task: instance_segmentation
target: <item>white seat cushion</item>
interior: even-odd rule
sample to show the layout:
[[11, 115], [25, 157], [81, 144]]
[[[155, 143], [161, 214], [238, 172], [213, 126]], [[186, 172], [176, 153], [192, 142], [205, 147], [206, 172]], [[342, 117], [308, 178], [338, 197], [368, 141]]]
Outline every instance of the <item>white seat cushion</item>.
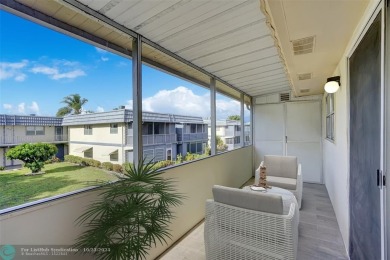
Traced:
[[267, 183], [268, 185], [282, 188], [290, 190], [296, 190], [297, 181], [296, 179], [280, 177], [272, 176], [267, 176]]

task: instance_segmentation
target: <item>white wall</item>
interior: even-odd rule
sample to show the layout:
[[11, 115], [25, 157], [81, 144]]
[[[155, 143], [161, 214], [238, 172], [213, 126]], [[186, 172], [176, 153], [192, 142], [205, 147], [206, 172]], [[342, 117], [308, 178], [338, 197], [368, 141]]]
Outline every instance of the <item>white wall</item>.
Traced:
[[[338, 92], [335, 93], [335, 139], [334, 143], [326, 140], [323, 143], [323, 171], [325, 184], [332, 202], [346, 249], [348, 252], [349, 240], [349, 91], [347, 67], [347, 58], [372, 14], [378, 4], [379, 0], [371, 0], [353, 35], [350, 40], [344, 53], [333, 75], [340, 75], [341, 79], [341, 86]], [[325, 139], [326, 105], [324, 94], [323, 103], [323, 138]]]
[[[171, 225], [173, 240], [168, 242], [170, 246], [205, 217], [205, 200], [212, 197], [211, 187], [215, 184], [238, 187], [245, 183], [252, 175], [252, 146], [239, 149], [216, 156], [210, 157], [167, 170], [163, 175], [174, 178], [178, 184], [178, 191], [187, 196], [182, 205], [176, 209], [176, 216]], [[78, 235], [83, 229], [76, 226], [74, 221], [91, 201], [96, 199], [97, 191], [91, 191], [29, 208], [11, 213], [0, 215], [0, 245], [8, 244], [13, 245], [72, 245]], [[159, 246], [151, 251], [148, 259], [153, 259], [163, 252], [168, 246]]]
[[[110, 134], [110, 124], [98, 124], [92, 125], [92, 135], [84, 135], [84, 125], [78, 126], [69, 126], [69, 154], [77, 156], [84, 157], [84, 152], [75, 152], [76, 149], [84, 147], [89, 146], [93, 147], [93, 159], [98, 160], [102, 162], [110, 162], [116, 164], [121, 164], [125, 162], [125, 153], [122, 146], [125, 144], [125, 123], [118, 123], [118, 133], [114, 134]], [[118, 149], [118, 161], [110, 161], [110, 157], [109, 154]]]
[[349, 236], [349, 158], [348, 145], [349, 137], [348, 128], [349, 114], [346, 101], [347, 100], [346, 81], [347, 77], [346, 70], [346, 59], [339, 64], [338, 68], [340, 72], [335, 72], [335, 75], [341, 75], [341, 87], [334, 97], [335, 121], [335, 138], [334, 142], [325, 139], [326, 131], [326, 101], [324, 95], [323, 106], [323, 153], [323, 172], [324, 182], [328, 191], [338, 222], [345, 246], [348, 246]]

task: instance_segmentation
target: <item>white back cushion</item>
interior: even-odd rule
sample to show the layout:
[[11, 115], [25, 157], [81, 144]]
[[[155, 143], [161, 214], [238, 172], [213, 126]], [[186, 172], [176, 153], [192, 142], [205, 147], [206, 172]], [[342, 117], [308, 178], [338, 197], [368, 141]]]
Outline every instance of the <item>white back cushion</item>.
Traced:
[[276, 214], [283, 214], [283, 205], [282, 196], [277, 194], [268, 194], [264, 192], [255, 191], [249, 190], [245, 190], [216, 185], [214, 185], [212, 191], [213, 191], [214, 201], [217, 202], [237, 207], [258, 211]]
[[297, 172], [298, 168], [297, 157], [295, 156], [281, 156], [269, 155], [265, 155], [264, 158], [264, 166], [266, 166], [266, 174], [272, 176], [274, 176], [297, 179]]

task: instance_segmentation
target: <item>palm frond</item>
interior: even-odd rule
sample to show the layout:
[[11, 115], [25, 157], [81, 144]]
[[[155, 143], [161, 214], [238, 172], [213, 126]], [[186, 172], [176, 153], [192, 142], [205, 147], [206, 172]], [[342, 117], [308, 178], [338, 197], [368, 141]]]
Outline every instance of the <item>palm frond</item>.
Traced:
[[86, 211], [76, 220], [77, 224], [86, 228], [86, 231], [80, 235], [75, 245], [76, 248], [96, 248], [100, 247], [109, 249], [107, 252], [97, 251], [95, 255], [98, 259], [145, 259], [151, 246], [155, 246], [158, 243], [167, 244], [167, 239], [171, 238], [170, 231], [168, 227], [174, 217], [172, 208], [180, 205], [185, 196], [176, 192], [174, 180], [170, 179], [164, 179], [162, 176], [163, 172], [157, 172], [155, 164], [142, 158], [137, 165], [126, 165], [125, 170], [124, 177], [114, 183], [102, 186], [100, 190], [101, 192], [98, 200], [92, 203]]

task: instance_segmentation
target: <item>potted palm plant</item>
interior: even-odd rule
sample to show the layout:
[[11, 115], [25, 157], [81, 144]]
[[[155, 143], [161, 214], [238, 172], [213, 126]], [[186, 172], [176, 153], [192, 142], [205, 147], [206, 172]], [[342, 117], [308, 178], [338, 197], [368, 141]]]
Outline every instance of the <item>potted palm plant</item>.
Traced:
[[114, 183], [102, 186], [102, 192], [99, 199], [90, 206], [77, 220], [79, 225], [85, 226], [88, 229], [78, 237], [75, 247], [82, 253], [91, 253], [99, 259], [124, 259], [128, 260], [133, 259], [145, 259], [149, 249], [159, 243], [167, 243], [166, 239], [171, 237], [168, 226], [174, 216], [172, 212], [172, 207], [180, 205], [183, 195], [176, 192], [173, 179], [166, 179], [162, 177], [162, 172], [157, 170], [154, 163], [145, 163], [145, 160], [141, 160], [137, 166], [130, 164], [126, 165], [124, 173], [120, 180]]

